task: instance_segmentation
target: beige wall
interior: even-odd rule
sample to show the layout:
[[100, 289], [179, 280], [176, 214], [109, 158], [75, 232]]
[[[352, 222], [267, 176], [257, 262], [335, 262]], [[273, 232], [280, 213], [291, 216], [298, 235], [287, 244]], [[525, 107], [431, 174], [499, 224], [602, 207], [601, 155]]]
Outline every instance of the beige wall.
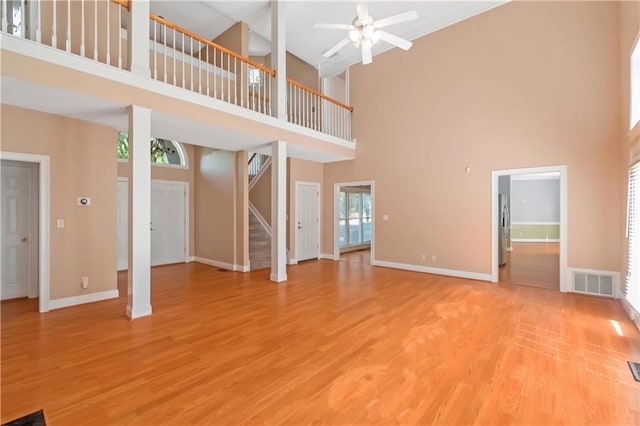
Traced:
[[195, 190], [195, 256], [210, 260], [234, 264], [235, 252], [235, 236], [234, 225], [236, 220], [234, 207], [235, 201], [235, 162], [234, 153], [196, 146], [194, 154]]
[[[80, 121], [10, 106], [2, 105], [2, 151], [47, 155], [50, 159], [50, 299], [57, 299], [116, 289], [117, 285], [116, 264], [117, 260], [116, 245], [116, 189], [117, 169], [115, 157], [115, 142], [118, 134], [115, 129]], [[87, 207], [78, 207], [76, 198], [82, 196], [91, 197], [91, 205]], [[81, 276], [88, 276], [90, 281], [88, 290], [81, 289]], [[65, 219], [65, 227], [60, 229], [55, 226], [58, 219]]]
[[[333, 205], [332, 190], [334, 182], [375, 180], [375, 235], [376, 259], [380, 260], [489, 274], [491, 270], [491, 170], [566, 164], [568, 168], [568, 266], [619, 271], [621, 234], [610, 230], [621, 229], [622, 186], [620, 176], [619, 123], [620, 118], [618, 40], [619, 4], [604, 2], [514, 2], [416, 40], [410, 52], [395, 49], [376, 57], [372, 65], [352, 67], [350, 77], [354, 135], [358, 140], [356, 160], [325, 165], [324, 174], [324, 247], [333, 247]], [[430, 262], [430, 254], [437, 254], [437, 262]]]
[[[189, 233], [189, 241], [188, 256], [195, 256], [195, 193], [194, 158], [195, 146], [188, 144], [181, 144], [187, 157], [188, 168], [184, 168], [156, 165], [152, 165], [151, 170], [151, 178], [157, 180], [163, 180], [188, 182], [189, 188], [189, 222], [190, 226]], [[118, 161], [118, 177], [130, 177], [130, 162]]]
[[237, 22], [216, 38], [213, 40], [215, 43], [243, 56], [248, 58], [249, 52], [249, 28], [247, 23], [241, 22]]
[[287, 77], [291, 78], [315, 90], [319, 90], [319, 83], [318, 72], [316, 68], [289, 52], [287, 52], [286, 63], [287, 73]]
[[[321, 185], [320, 190], [322, 194], [323, 172], [323, 164], [315, 162], [292, 158], [289, 158], [287, 164], [288, 168], [287, 173], [288, 178], [287, 199], [287, 215], [288, 219], [287, 234], [287, 246], [291, 256], [297, 258], [295, 241], [296, 225], [295, 219], [296, 217], [296, 190], [295, 186], [296, 182], [305, 182], [318, 183]], [[322, 227], [323, 221], [321, 216], [320, 221]], [[321, 243], [321, 253], [324, 253]], [[331, 220], [331, 227], [333, 227], [333, 221]]]
[[[296, 81], [316, 90], [319, 90], [319, 81], [317, 69], [291, 53], [287, 51], [286, 61], [287, 77], [291, 78]], [[250, 57], [255, 61], [265, 66], [274, 68], [271, 62], [271, 54], [268, 54], [262, 57]]]
[[[628, 135], [630, 116], [630, 55], [635, 42], [640, 36], [640, 2], [629, 2], [621, 2], [619, 11], [620, 23], [620, 48], [619, 53], [620, 69], [620, 84], [621, 112], [620, 123], [621, 143], [620, 170], [622, 183], [621, 188], [622, 195], [626, 196], [628, 180], [628, 167], [632, 151], [640, 152], [640, 135], [633, 138]], [[623, 284], [626, 276], [627, 250], [628, 240], [624, 238], [622, 242], [620, 265]], [[622, 227], [619, 232], [624, 236], [626, 223], [626, 211], [627, 205], [625, 199], [620, 219]]]

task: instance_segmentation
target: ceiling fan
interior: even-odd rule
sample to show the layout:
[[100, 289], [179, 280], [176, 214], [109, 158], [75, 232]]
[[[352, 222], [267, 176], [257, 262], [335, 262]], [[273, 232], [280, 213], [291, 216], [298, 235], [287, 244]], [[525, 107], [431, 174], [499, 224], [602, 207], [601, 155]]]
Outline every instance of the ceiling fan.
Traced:
[[316, 23], [312, 27], [318, 29], [336, 29], [348, 31], [348, 36], [322, 54], [328, 59], [338, 51], [350, 43], [361, 49], [363, 64], [368, 64], [372, 62], [372, 48], [380, 39], [394, 46], [405, 50], [409, 50], [413, 43], [398, 36], [380, 30], [381, 28], [415, 19], [419, 16], [415, 10], [408, 11], [377, 20], [368, 13], [368, 6], [363, 3], [357, 5], [357, 15], [354, 19], [352, 24], [338, 24]]

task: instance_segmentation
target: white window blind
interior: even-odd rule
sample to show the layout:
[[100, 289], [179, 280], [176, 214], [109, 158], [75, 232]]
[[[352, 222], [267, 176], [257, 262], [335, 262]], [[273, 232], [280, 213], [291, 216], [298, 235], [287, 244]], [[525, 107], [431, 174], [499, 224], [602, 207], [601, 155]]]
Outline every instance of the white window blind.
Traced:
[[626, 299], [636, 311], [640, 312], [640, 161], [630, 168], [629, 175], [627, 228], [628, 250], [626, 288], [625, 295]]

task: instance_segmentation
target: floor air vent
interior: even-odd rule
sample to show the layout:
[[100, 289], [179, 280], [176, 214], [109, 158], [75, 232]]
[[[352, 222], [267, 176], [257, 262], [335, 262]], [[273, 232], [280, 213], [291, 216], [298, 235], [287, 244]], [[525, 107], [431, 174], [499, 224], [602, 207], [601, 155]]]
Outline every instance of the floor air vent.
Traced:
[[616, 279], [617, 278], [616, 273], [612, 273], [595, 271], [573, 270], [572, 273], [572, 277], [573, 291], [581, 293], [604, 296], [611, 297], [615, 297]]

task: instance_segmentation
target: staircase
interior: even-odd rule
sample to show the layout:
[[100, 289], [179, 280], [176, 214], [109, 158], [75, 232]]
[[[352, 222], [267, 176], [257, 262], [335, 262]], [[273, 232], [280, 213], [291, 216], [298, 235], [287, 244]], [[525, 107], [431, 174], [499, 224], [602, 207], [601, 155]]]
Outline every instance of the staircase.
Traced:
[[[271, 266], [271, 242], [270, 227], [266, 220], [262, 217], [256, 208], [249, 201], [249, 250], [250, 270], [252, 271], [267, 268]], [[270, 163], [270, 156], [256, 153], [250, 153], [250, 158], [248, 163], [249, 185], [249, 192], [253, 189], [256, 184], [261, 178], [265, 169]]]
[[249, 208], [249, 248], [250, 270], [252, 271], [266, 268], [271, 266], [271, 237], [264, 228], [252, 210]]

